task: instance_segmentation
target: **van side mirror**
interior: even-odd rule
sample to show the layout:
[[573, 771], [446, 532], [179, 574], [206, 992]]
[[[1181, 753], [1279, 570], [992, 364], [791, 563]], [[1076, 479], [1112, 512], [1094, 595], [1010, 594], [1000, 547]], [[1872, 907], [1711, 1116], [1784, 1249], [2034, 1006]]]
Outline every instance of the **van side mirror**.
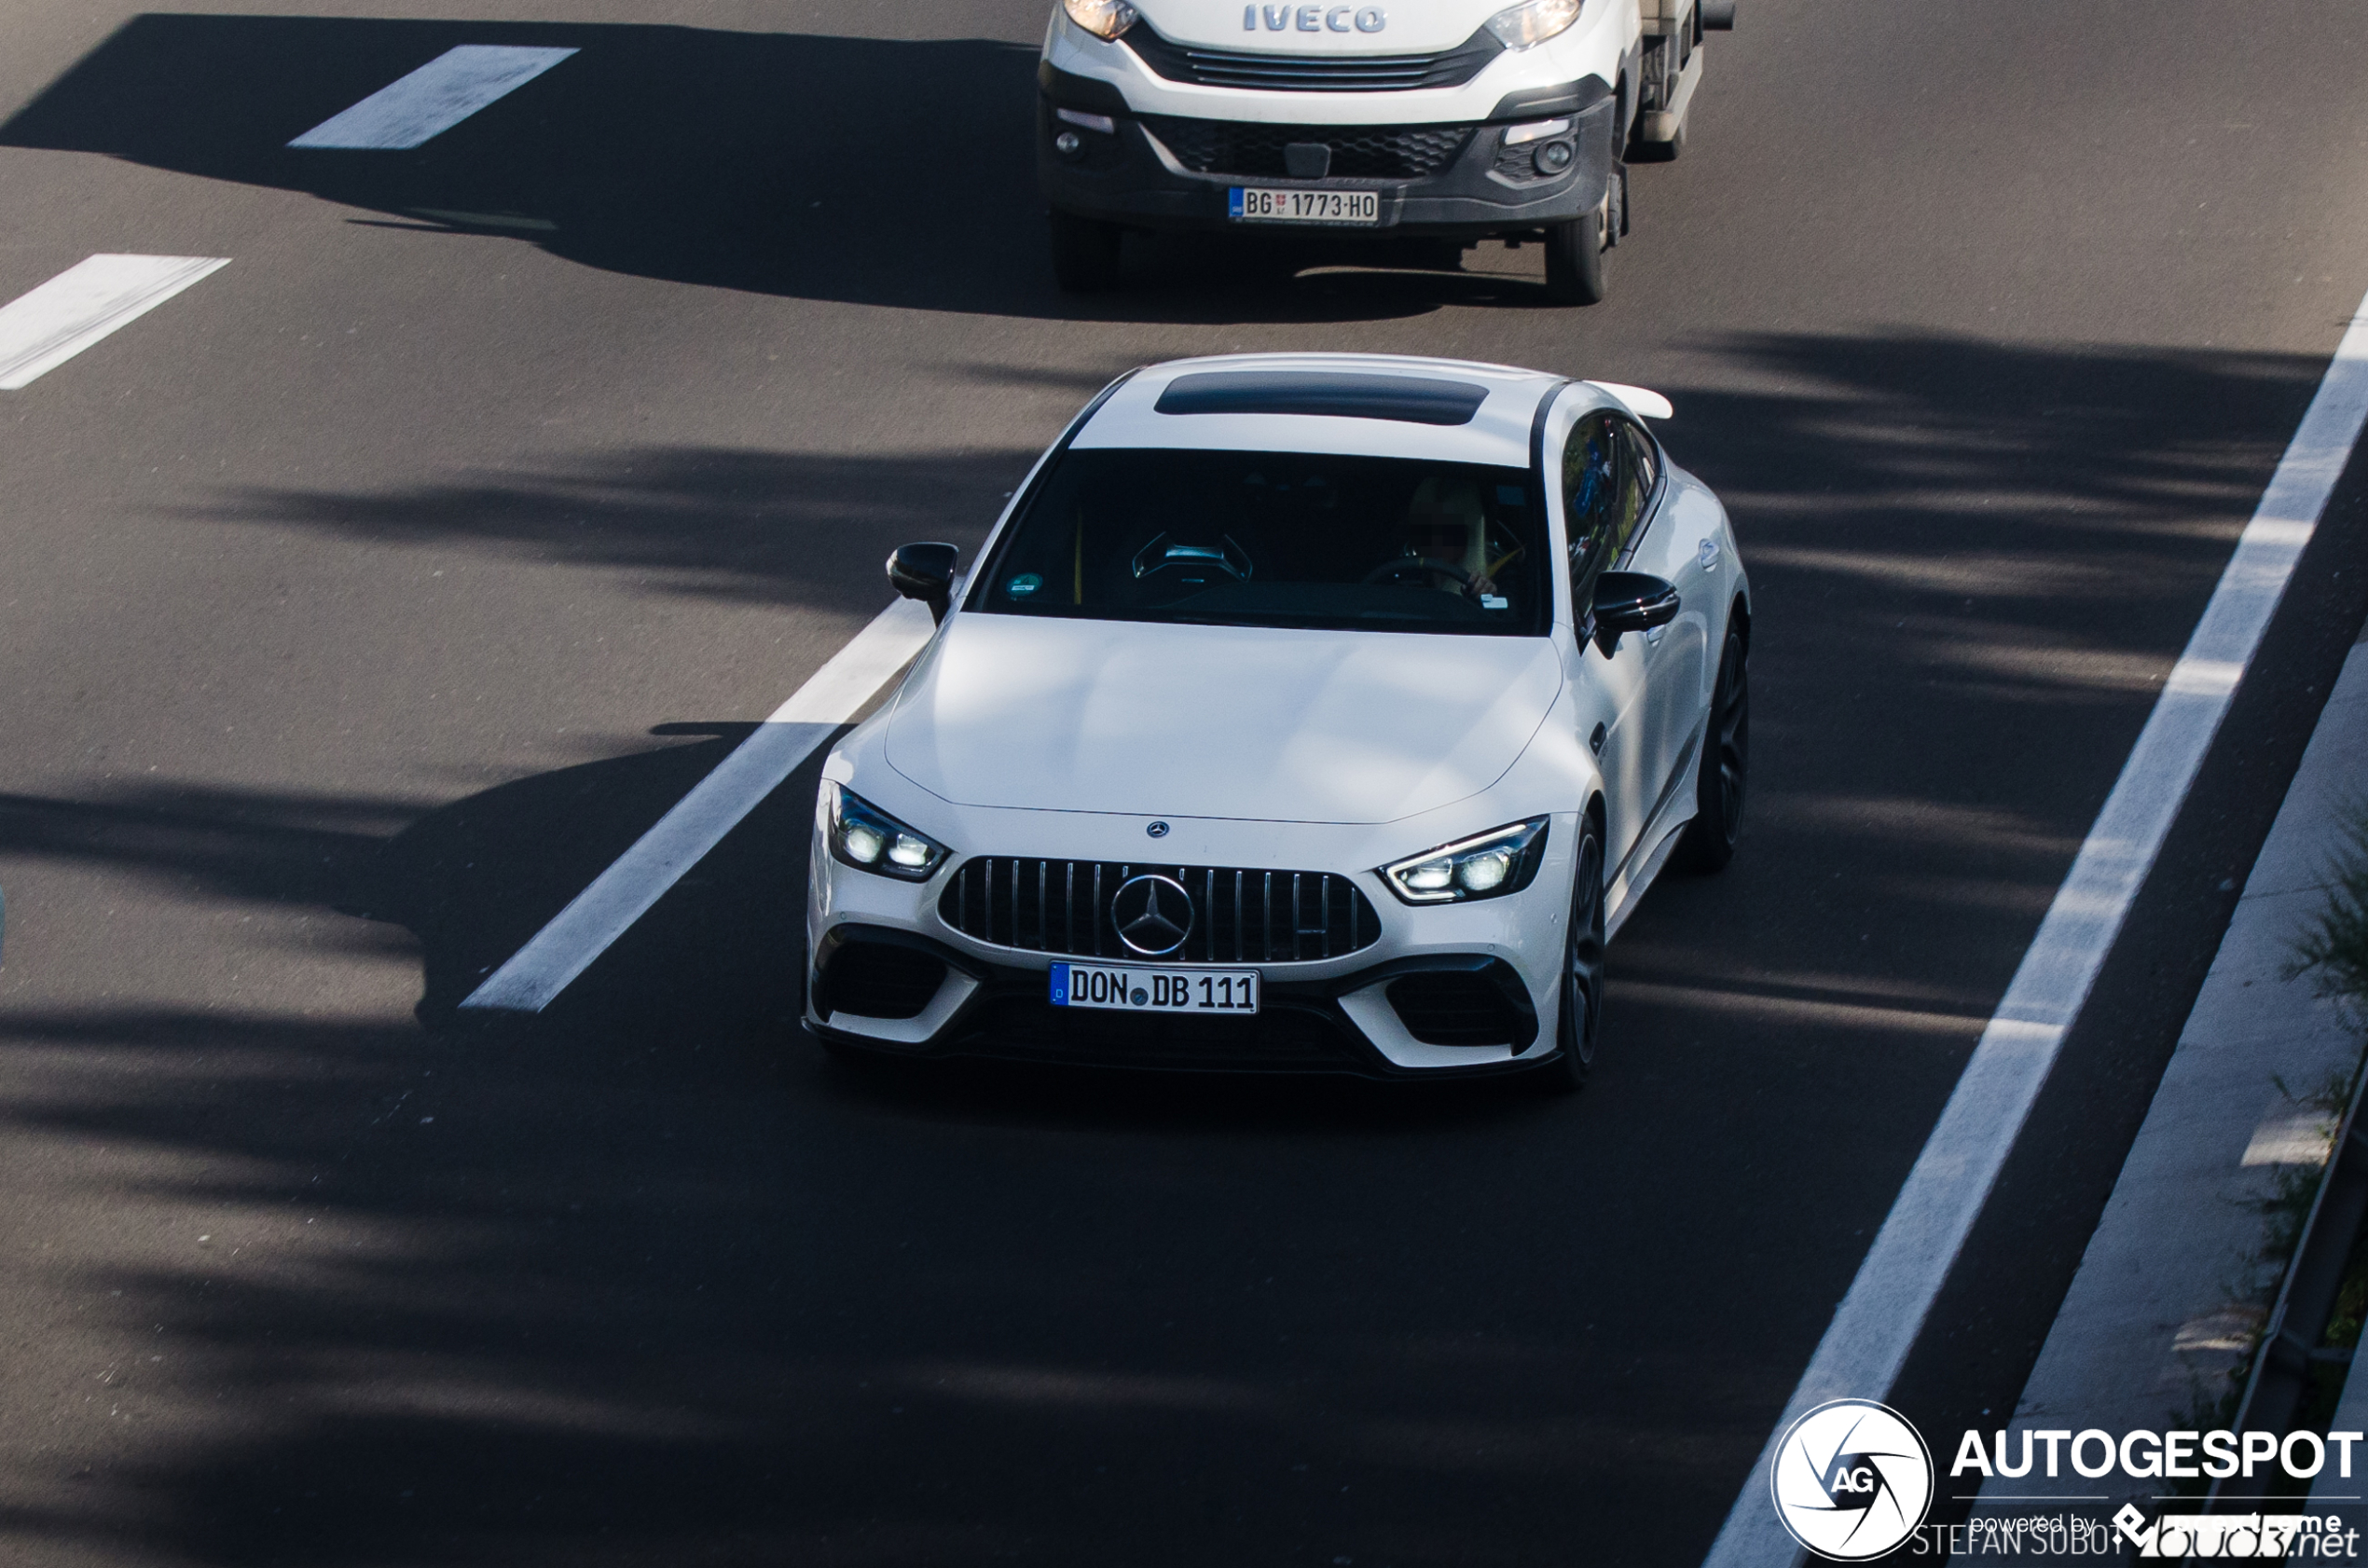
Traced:
[[1597, 578], [1593, 593], [1592, 611], [1598, 642], [1607, 656], [1616, 649], [1620, 636], [1628, 632], [1642, 632], [1669, 624], [1680, 611], [1680, 596], [1669, 581], [1651, 574], [1629, 571], [1605, 571]]
[[952, 585], [958, 559], [957, 546], [943, 543], [916, 543], [901, 545], [888, 558], [886, 567], [889, 584], [900, 597], [921, 600], [929, 606], [935, 621], [942, 623], [949, 610]]

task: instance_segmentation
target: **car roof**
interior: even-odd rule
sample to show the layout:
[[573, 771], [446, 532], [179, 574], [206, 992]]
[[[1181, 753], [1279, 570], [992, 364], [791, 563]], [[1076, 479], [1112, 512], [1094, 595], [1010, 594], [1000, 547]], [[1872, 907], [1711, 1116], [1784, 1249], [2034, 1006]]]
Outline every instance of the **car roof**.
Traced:
[[[1147, 447], [1325, 452], [1416, 458], [1527, 468], [1534, 419], [1542, 400], [1566, 378], [1541, 372], [1487, 364], [1409, 356], [1337, 353], [1216, 355], [1164, 363], [1141, 369], [1115, 388], [1071, 440], [1078, 448]], [[1590, 403], [1614, 401], [1582, 382], [1576, 388]]]

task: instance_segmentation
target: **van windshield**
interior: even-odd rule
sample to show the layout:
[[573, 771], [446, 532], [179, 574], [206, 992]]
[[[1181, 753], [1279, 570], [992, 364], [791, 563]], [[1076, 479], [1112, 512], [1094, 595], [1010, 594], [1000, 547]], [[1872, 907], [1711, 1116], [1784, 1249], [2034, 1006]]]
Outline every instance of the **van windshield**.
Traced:
[[1071, 618], [1481, 635], [1542, 636], [1550, 619], [1544, 517], [1533, 477], [1523, 469], [1380, 457], [1239, 451], [1073, 448], [1062, 454], [971, 587], [965, 607], [977, 612]]

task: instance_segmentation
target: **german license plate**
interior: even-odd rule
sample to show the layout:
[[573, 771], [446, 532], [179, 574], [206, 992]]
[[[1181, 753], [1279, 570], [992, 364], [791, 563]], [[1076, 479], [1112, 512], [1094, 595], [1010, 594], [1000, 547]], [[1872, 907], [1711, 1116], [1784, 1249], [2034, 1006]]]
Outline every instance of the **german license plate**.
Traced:
[[1259, 975], [1257, 970], [1176, 970], [1111, 966], [1055, 963], [1051, 969], [1050, 999], [1053, 1006], [1152, 1012], [1256, 1014], [1259, 1011]]
[[1379, 222], [1379, 193], [1369, 190], [1308, 190], [1231, 187], [1228, 214], [1232, 221], [1374, 226]]

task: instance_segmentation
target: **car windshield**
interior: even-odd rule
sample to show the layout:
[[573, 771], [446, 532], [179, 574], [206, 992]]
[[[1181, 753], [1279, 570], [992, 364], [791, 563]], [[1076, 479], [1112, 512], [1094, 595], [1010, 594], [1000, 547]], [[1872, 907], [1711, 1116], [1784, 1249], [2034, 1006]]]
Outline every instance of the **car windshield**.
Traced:
[[971, 589], [966, 607], [989, 612], [1076, 618], [1481, 635], [1542, 636], [1549, 620], [1544, 527], [1533, 477], [1521, 469], [1379, 457], [1217, 450], [1073, 448], [1060, 455]]

